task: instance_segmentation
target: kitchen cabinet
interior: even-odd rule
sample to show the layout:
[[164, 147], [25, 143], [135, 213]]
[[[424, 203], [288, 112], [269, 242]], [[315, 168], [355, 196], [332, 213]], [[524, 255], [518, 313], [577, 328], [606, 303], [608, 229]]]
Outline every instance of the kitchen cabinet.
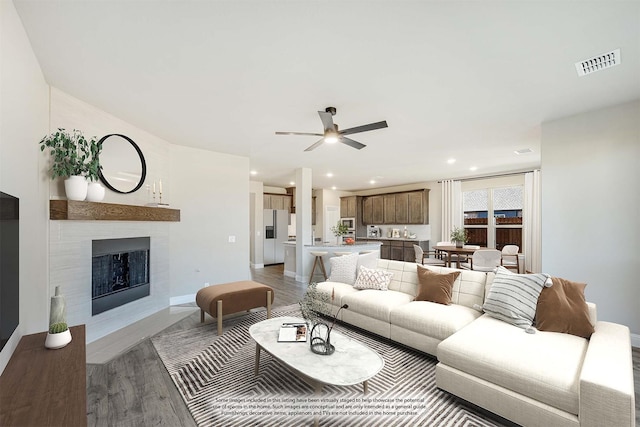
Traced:
[[312, 197], [311, 210], [311, 217], [312, 225], [316, 225], [316, 216], [317, 212], [316, 207], [316, 196]]
[[429, 224], [428, 205], [428, 190], [423, 191], [415, 191], [406, 193], [407, 195], [408, 215], [407, 224]]
[[395, 194], [387, 194], [383, 196], [384, 210], [383, 218], [384, 224], [397, 224], [396, 218], [395, 211], [396, 202], [395, 204]]
[[356, 196], [350, 196], [346, 197], [340, 197], [340, 218], [357, 218], [358, 208], [358, 204], [359, 198]]
[[374, 225], [377, 224], [384, 224], [384, 200], [382, 195], [376, 195], [372, 196], [364, 197], [363, 202], [363, 222], [365, 225], [370, 224]]
[[390, 244], [391, 248], [390, 257], [391, 260], [404, 261], [404, 242], [402, 241], [391, 241]]
[[401, 239], [358, 239], [359, 241], [376, 242], [381, 242], [380, 251], [380, 258], [383, 259], [411, 262], [415, 262], [415, 252], [413, 245], [418, 245], [425, 251], [429, 250], [429, 240]]
[[428, 195], [429, 189], [404, 192], [376, 195], [364, 197], [362, 203], [362, 212], [364, 224], [380, 225], [387, 224], [428, 224]]
[[274, 194], [263, 194], [263, 209], [267, 209], [286, 210], [291, 213], [292, 200], [292, 196], [288, 195]]
[[395, 224], [405, 224], [409, 223], [409, 193], [398, 193], [394, 195], [395, 197]]

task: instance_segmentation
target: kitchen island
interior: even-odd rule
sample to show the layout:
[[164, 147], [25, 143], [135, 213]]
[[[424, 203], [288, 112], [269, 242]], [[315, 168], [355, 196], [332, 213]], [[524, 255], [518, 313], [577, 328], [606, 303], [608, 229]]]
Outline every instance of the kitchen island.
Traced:
[[[315, 257], [310, 253], [320, 251], [327, 252], [327, 255], [323, 256], [323, 261], [328, 275], [330, 275], [330, 258], [335, 256], [339, 252], [350, 252], [361, 253], [367, 251], [377, 252], [379, 258], [381, 242], [358, 241], [350, 246], [346, 244], [340, 245], [333, 243], [317, 243], [313, 245], [303, 245], [302, 268], [297, 268], [295, 254], [296, 242], [285, 242], [285, 257], [284, 274], [290, 277], [294, 277], [296, 281], [305, 282], [309, 282], [309, 278]], [[324, 281], [321, 271], [317, 266], [314, 275], [315, 281]]]
[[381, 243], [380, 252], [380, 258], [385, 259], [409, 262], [415, 262], [415, 251], [412, 245], [419, 245], [425, 252], [430, 250], [429, 245], [429, 240], [418, 238], [414, 239], [408, 238], [391, 238], [387, 237], [367, 238], [358, 237], [356, 241], [359, 242], [366, 242], [370, 243], [377, 242]]

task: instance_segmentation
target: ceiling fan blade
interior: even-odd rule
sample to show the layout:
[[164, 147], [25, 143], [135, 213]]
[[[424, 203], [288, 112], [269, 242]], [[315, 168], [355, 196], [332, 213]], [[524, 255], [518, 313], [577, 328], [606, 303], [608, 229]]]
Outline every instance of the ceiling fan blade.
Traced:
[[319, 146], [324, 142], [324, 138], [321, 139], [312, 145], [310, 146], [306, 149], [303, 151], [311, 151], [318, 147]]
[[295, 132], [278, 132], [278, 131], [274, 133], [277, 135], [294, 135], [313, 136], [323, 136], [323, 134], [315, 133]]
[[318, 113], [322, 121], [324, 128], [325, 131], [329, 130], [334, 131], [335, 127], [331, 113], [322, 111], [318, 111]]
[[365, 147], [366, 147], [366, 145], [346, 137], [341, 137], [339, 141], [343, 143], [359, 150]]
[[374, 130], [388, 127], [386, 120], [380, 122], [372, 123], [365, 125], [360, 126], [342, 130], [339, 131], [339, 134], [344, 135], [352, 134]]

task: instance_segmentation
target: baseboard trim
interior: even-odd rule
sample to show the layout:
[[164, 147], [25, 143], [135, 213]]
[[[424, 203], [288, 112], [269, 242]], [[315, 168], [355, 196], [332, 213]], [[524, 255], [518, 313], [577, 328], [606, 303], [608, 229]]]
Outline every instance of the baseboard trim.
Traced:
[[640, 348], [640, 335], [638, 334], [631, 334], [631, 343], [632, 347]]
[[187, 295], [184, 295], [170, 298], [170, 304], [171, 306], [195, 302], [195, 300], [196, 294], [191, 294]]

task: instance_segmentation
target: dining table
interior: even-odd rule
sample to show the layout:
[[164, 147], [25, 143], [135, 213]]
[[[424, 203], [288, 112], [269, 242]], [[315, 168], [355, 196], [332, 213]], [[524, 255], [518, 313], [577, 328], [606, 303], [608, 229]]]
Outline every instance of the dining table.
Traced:
[[[447, 267], [451, 267], [452, 256], [453, 254], [462, 255], [466, 255], [470, 256], [477, 250], [482, 249], [486, 249], [486, 247], [481, 247], [474, 245], [465, 245], [461, 247], [458, 247], [454, 245], [446, 246], [439, 246], [434, 246], [435, 253], [442, 252], [446, 253], [446, 263]], [[456, 268], [460, 268], [460, 256], [458, 256], [456, 260]]]

